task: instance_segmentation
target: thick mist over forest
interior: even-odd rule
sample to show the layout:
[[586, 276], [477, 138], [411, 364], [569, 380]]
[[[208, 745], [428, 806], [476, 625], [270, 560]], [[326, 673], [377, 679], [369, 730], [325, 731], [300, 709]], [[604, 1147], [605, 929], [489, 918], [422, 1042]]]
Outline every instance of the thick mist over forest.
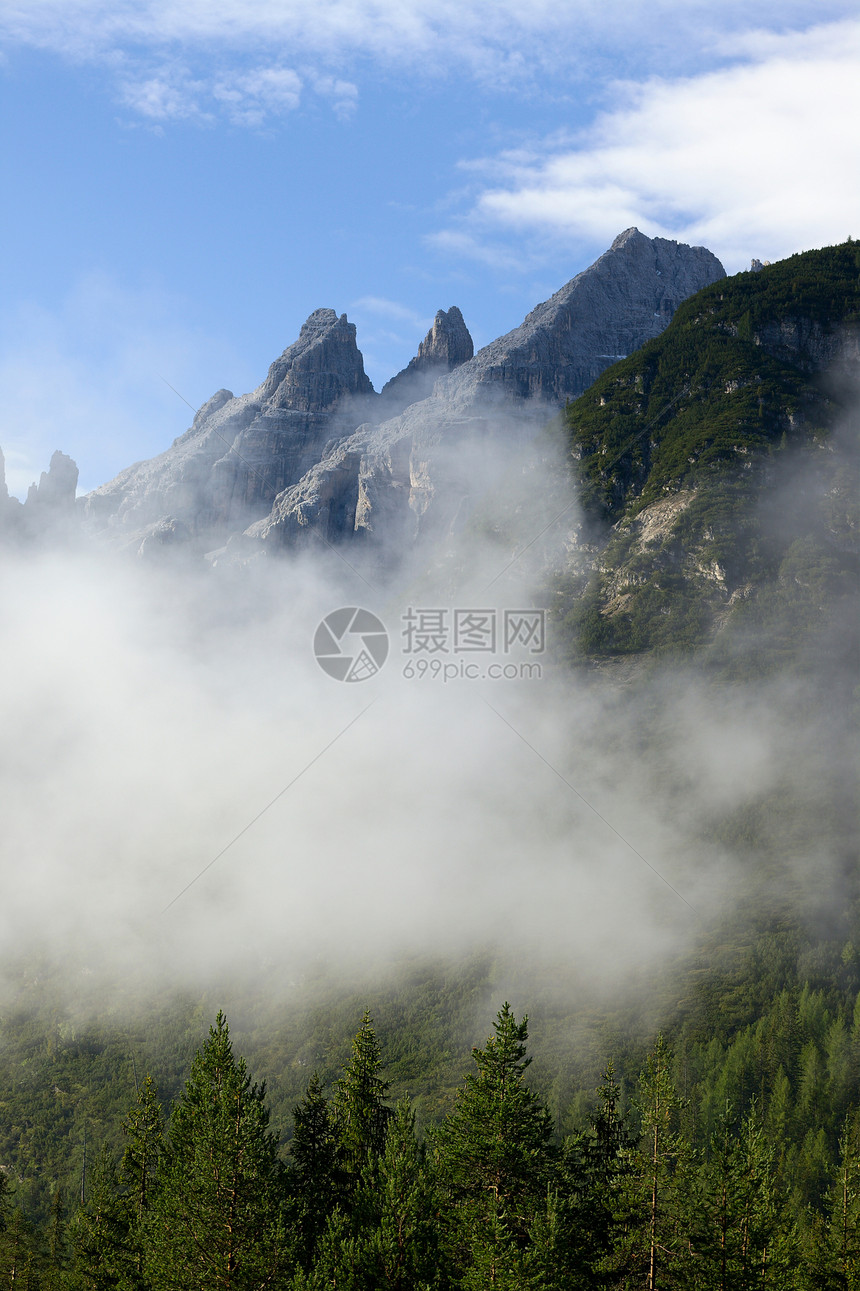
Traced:
[[[6, 661], [2, 676], [5, 887], [0, 916], [5, 965], [45, 962], [60, 970], [68, 989], [129, 1001], [153, 985], [196, 989], [229, 981], [274, 995], [299, 985], [311, 966], [350, 978], [410, 956], [459, 957], [484, 947], [521, 970], [554, 968], [560, 983], [619, 991], [641, 971], [683, 953], [729, 913], [787, 901], [812, 921], [838, 919], [852, 824], [849, 708], [840, 700], [842, 681], [819, 669], [730, 684], [698, 666], [637, 661], [607, 669], [559, 661], [550, 576], [567, 559], [582, 525], [574, 493], [548, 440], [525, 472], [519, 455], [497, 471], [501, 492], [483, 497], [451, 536], [426, 544], [398, 574], [375, 572], [372, 558], [318, 546], [233, 566], [139, 561], [87, 545], [3, 553], [0, 589]], [[449, 634], [455, 609], [504, 613], [548, 607], [545, 650], [471, 655], [446, 639], [445, 673], [433, 673], [433, 653], [409, 652], [409, 613], [445, 610]], [[353, 685], [331, 679], [314, 659], [314, 634], [323, 617], [343, 606], [361, 606], [381, 617], [389, 635], [389, 655], [377, 675]], [[790, 471], [768, 502], [769, 524], [789, 546], [796, 482]], [[483, 676], [491, 659], [510, 669], [496, 680]], [[472, 460], [452, 464], [464, 478], [475, 473]]]

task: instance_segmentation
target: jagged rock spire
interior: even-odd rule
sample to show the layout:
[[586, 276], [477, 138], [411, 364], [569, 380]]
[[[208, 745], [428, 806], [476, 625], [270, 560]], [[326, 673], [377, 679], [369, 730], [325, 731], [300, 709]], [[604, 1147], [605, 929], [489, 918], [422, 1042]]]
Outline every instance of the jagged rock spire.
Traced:
[[382, 391], [383, 396], [390, 397], [396, 392], [405, 391], [411, 393], [417, 377], [434, 378], [449, 372], [471, 359], [474, 354], [474, 345], [459, 308], [453, 305], [448, 311], [438, 310], [432, 326], [419, 346], [417, 354], [402, 371], [386, 383]]

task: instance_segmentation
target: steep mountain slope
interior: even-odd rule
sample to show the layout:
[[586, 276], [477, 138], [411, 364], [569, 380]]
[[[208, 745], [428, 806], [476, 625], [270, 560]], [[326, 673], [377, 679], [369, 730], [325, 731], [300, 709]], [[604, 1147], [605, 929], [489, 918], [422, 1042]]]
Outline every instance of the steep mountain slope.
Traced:
[[527, 316], [520, 326], [482, 349], [472, 360], [436, 382], [432, 395], [378, 426], [364, 426], [325, 455], [304, 478], [277, 498], [268, 518], [249, 528], [248, 535], [276, 546], [292, 540], [311, 524], [329, 540], [370, 535], [396, 545], [431, 525], [437, 529], [452, 522], [475, 484], [472, 474], [489, 468], [497, 443], [523, 441], [568, 399], [578, 396], [608, 366], [661, 332], [680, 303], [703, 286], [725, 276], [721, 265], [709, 251], [658, 238], [651, 240], [633, 228], [618, 236], [608, 251]]
[[345, 434], [373, 399], [373, 391], [355, 342], [355, 326], [328, 308], [311, 313], [298, 338], [271, 366], [266, 380], [253, 392], [235, 398], [230, 391], [221, 389], [198, 410], [191, 428], [159, 457], [133, 465], [86, 497], [83, 512], [94, 529], [140, 543], [150, 531], [164, 542], [195, 538], [204, 544], [245, 525], [268, 505], [271, 497], [301, 475], [318, 458], [326, 443]]
[[572, 569], [559, 592], [559, 609], [574, 654], [614, 655], [736, 641], [737, 646], [755, 630], [759, 664], [768, 650], [789, 657], [807, 628], [820, 627], [824, 605], [830, 622], [850, 624], [858, 567], [857, 461], [860, 364], [860, 250], [852, 244], [806, 253], [710, 287], [681, 306], [666, 333], [603, 376], [565, 412], [565, 422], [589, 514], [573, 549]]
[[401, 530], [443, 495], [445, 515], [455, 512], [463, 482], [440, 469], [434, 450], [440, 442], [458, 444], [466, 434], [512, 433], [506, 415], [521, 435], [586, 387], [606, 366], [660, 332], [683, 299], [724, 273], [716, 258], [703, 248], [692, 248], [627, 230], [600, 259], [528, 316], [521, 326], [472, 357], [473, 344], [459, 310], [440, 311], [416, 358], [376, 396], [364, 371], [353, 325], [330, 309], [315, 310], [257, 390], [239, 397], [221, 389], [198, 411], [191, 428], [158, 458], [135, 464], [87, 497], [82, 507], [90, 529], [137, 549], [189, 542], [198, 553], [219, 546], [247, 527], [249, 538], [280, 547], [312, 524], [329, 540], [384, 530], [380, 519], [394, 512]]

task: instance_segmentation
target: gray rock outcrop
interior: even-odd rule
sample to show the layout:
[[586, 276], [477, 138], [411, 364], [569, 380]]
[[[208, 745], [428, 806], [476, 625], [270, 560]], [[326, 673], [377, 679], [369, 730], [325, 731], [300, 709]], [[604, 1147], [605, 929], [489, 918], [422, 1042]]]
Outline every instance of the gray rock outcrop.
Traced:
[[304, 477], [277, 498], [269, 516], [250, 527], [247, 535], [271, 544], [292, 542], [311, 525], [329, 541], [372, 533], [400, 543], [431, 525], [438, 527], [455, 522], [468, 495], [482, 482], [474, 477], [493, 465], [497, 445], [527, 438], [568, 400], [576, 398], [608, 367], [662, 332], [682, 300], [726, 274], [713, 253], [627, 229], [597, 261], [528, 315], [523, 323], [435, 382], [431, 395], [377, 426], [366, 425], [327, 452]]
[[142, 551], [162, 546], [165, 532], [188, 534], [198, 546], [219, 545], [229, 533], [240, 530], [270, 509], [274, 497], [297, 481], [323, 455], [326, 445], [343, 437], [371, 412], [375, 396], [356, 343], [355, 326], [331, 309], [318, 309], [308, 317], [297, 340], [271, 365], [266, 380], [254, 392], [236, 397], [228, 390], [219, 390], [198, 411], [191, 426], [167, 451], [148, 461], [137, 463], [85, 497], [84, 514], [89, 528]]
[[31, 484], [24, 504], [9, 495], [5, 475], [5, 460], [0, 450], [0, 535], [27, 545], [44, 541], [68, 539], [76, 528], [76, 492], [79, 473], [77, 465], [72, 458], [60, 451], [53, 452], [48, 471], [41, 473], [39, 483]]
[[17, 499], [10, 497], [5, 475], [5, 458], [0, 448], [0, 535], [8, 533], [17, 522], [17, 514], [21, 508]]
[[387, 416], [393, 416], [404, 407], [429, 395], [437, 377], [444, 375], [472, 359], [474, 355], [474, 344], [459, 308], [452, 306], [448, 311], [438, 310], [430, 330], [420, 344], [416, 355], [405, 368], [383, 386], [381, 396]]
[[65, 513], [70, 514], [74, 511], [79, 471], [77, 465], [72, 458], [60, 451], [55, 451], [50, 460], [48, 472], [41, 472], [39, 484], [30, 485], [24, 509], [30, 514], [47, 511], [57, 515]]
[[240, 397], [221, 389], [198, 410], [190, 429], [159, 457], [135, 464], [85, 498], [82, 508], [88, 528], [144, 554], [176, 546], [198, 552], [219, 549], [244, 530], [243, 548], [288, 545], [311, 528], [328, 542], [367, 537], [408, 543], [422, 530], [454, 523], [467, 498], [497, 461], [500, 443], [523, 442], [569, 399], [575, 398], [609, 366], [663, 330], [681, 301], [725, 273], [711, 252], [628, 230], [592, 265], [528, 315], [520, 326], [477, 353], [458, 308], [440, 311], [413, 361], [376, 395], [365, 373], [352, 324], [329, 308], [312, 312], [296, 340], [273, 364], [259, 389]]

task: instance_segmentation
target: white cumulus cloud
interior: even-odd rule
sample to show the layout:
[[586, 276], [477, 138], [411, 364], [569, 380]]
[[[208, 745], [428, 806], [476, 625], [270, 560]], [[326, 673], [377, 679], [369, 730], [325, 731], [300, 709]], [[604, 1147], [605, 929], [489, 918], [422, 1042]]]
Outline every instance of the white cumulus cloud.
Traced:
[[634, 224], [644, 232], [709, 245], [732, 270], [746, 266], [752, 254], [773, 259], [808, 247], [839, 241], [854, 233], [860, 201], [860, 156], [856, 128], [860, 105], [860, 22], [844, 22], [819, 28], [803, 37], [759, 33], [743, 42], [744, 62], [699, 76], [618, 85], [619, 105], [598, 117], [589, 130], [575, 137], [558, 135], [539, 144], [468, 164], [480, 186], [461, 225], [436, 237], [441, 245], [467, 252], [506, 230], [597, 244]]

